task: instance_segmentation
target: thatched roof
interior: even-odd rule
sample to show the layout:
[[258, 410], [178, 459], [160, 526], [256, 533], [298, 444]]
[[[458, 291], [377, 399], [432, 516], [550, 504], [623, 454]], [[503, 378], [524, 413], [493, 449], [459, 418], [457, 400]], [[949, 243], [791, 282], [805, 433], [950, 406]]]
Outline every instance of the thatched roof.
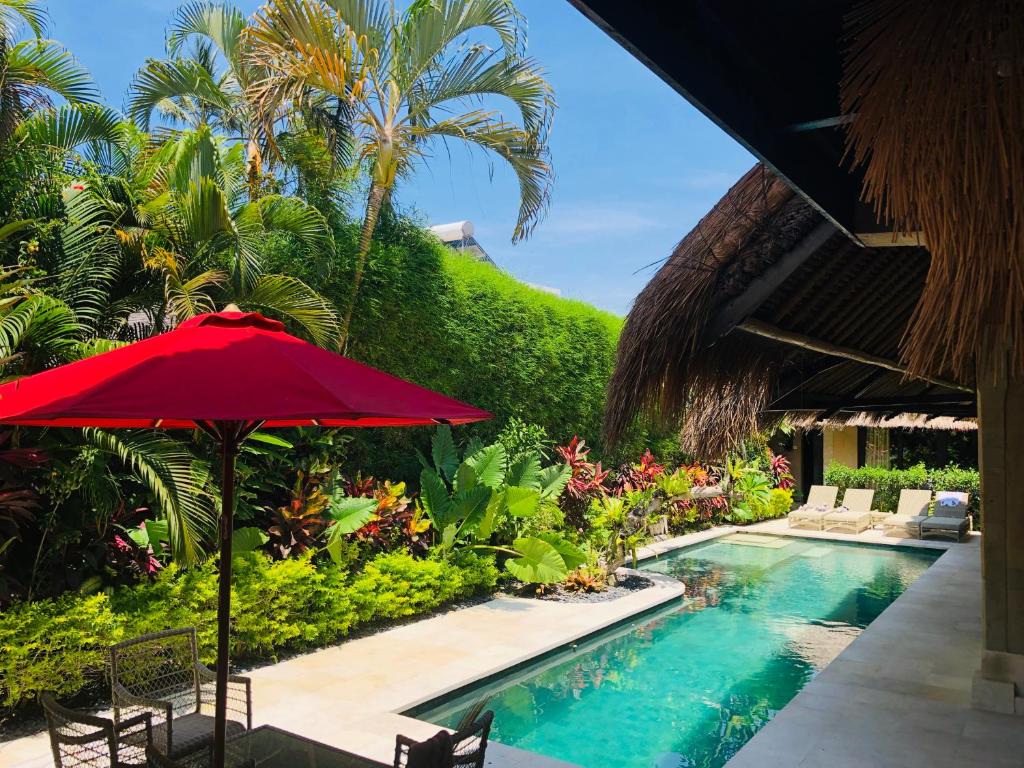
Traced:
[[758, 164], [745, 175], [680, 243], [635, 301], [620, 339], [616, 369], [610, 384], [605, 426], [608, 440], [614, 442], [641, 411], [680, 425], [686, 449], [713, 456], [767, 422], [788, 415], [799, 421], [906, 423], [915, 426], [939, 426], [927, 417], [972, 418], [976, 405], [971, 382], [955, 382], [946, 377], [909, 379], [900, 365], [900, 344], [927, 277], [930, 256], [924, 247], [864, 248], [831, 225], [802, 197], [794, 194], [787, 185]]

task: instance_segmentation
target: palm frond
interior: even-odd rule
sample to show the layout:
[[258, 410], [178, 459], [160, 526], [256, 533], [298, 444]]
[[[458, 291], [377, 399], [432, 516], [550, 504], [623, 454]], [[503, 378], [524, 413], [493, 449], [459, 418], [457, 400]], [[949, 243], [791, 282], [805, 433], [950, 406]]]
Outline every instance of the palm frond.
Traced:
[[511, 59], [517, 55], [521, 44], [521, 16], [509, 0], [433, 0], [429, 2], [415, 2], [408, 10], [397, 46], [401, 53], [404, 66], [394, 68], [394, 73], [398, 78], [403, 89], [407, 90], [437, 64], [438, 60], [456, 40], [470, 31], [489, 30], [497, 34], [506, 57]]
[[227, 112], [237, 109], [234, 96], [222, 89], [221, 85], [200, 61], [193, 59], [180, 59], [164, 60], [148, 59], [141, 69], [137, 72], [130, 86], [127, 104], [129, 117], [145, 130], [149, 129], [153, 113], [158, 112], [178, 122], [188, 122], [194, 110], [207, 110]]
[[166, 276], [166, 302], [176, 321], [180, 322], [202, 313], [215, 311], [214, 299], [206, 291], [212, 288], [223, 286], [227, 280], [227, 274], [221, 270], [208, 270], [190, 279], [182, 281], [174, 271], [167, 271]]
[[7, 67], [4, 75], [6, 84], [22, 89], [32, 97], [28, 100], [40, 106], [45, 106], [48, 98], [44, 92], [49, 91], [71, 102], [93, 103], [98, 100], [99, 95], [87, 70], [58, 42], [45, 39], [33, 39], [16, 43], [7, 54]]
[[340, 328], [336, 312], [326, 299], [303, 282], [293, 277], [282, 275], [264, 275], [258, 279], [252, 289], [239, 298], [239, 302], [245, 309], [256, 310], [279, 316], [291, 321], [305, 331], [313, 342], [324, 347], [331, 347], [337, 340]]
[[110, 288], [118, 279], [121, 269], [121, 250], [114, 227], [124, 213], [124, 209], [91, 184], [87, 184], [83, 190], [67, 195], [65, 201], [67, 220], [61, 230], [62, 258], [57, 283], [52, 292], [71, 306], [82, 323], [89, 327], [96, 327], [104, 313], [110, 297]]
[[32, 371], [62, 363], [74, 358], [74, 349], [82, 330], [72, 309], [61, 300], [42, 294], [30, 294], [0, 313], [0, 359], [25, 358], [26, 365], [20, 367], [24, 370]]
[[260, 67], [264, 73], [248, 89], [250, 99], [265, 119], [276, 116], [279, 109], [288, 104], [302, 105], [309, 90], [316, 90], [343, 99], [357, 98], [365, 78], [364, 67], [368, 43], [347, 25], [339, 13], [314, 0], [270, 0], [253, 17], [247, 33], [249, 44], [247, 56], [250, 63]]
[[44, 146], [59, 150], [72, 150], [86, 143], [105, 143], [112, 144], [118, 140], [121, 119], [117, 112], [103, 105], [76, 103], [66, 103], [55, 109], [48, 109], [35, 113], [20, 125], [15, 134], [16, 138], [24, 140], [38, 146]]
[[411, 90], [409, 97], [409, 119], [415, 123], [429, 118], [429, 112], [451, 101], [479, 100], [489, 95], [510, 99], [519, 109], [525, 130], [542, 138], [546, 132], [555, 108], [554, 95], [535, 60], [516, 58], [511, 59], [497, 58], [495, 54], [481, 47], [475, 47], [459, 58], [453, 59], [421, 82], [421, 87]]
[[520, 208], [517, 223], [513, 233], [513, 242], [517, 242], [527, 237], [543, 217], [549, 204], [553, 178], [553, 173], [547, 158], [546, 146], [518, 125], [497, 119], [492, 112], [477, 111], [421, 127], [413, 126], [412, 133], [426, 139], [440, 137], [456, 138], [477, 146], [505, 160], [516, 174], [520, 189]]
[[389, 46], [390, 28], [390, 6], [385, 0], [325, 0], [326, 4], [335, 11], [348, 27], [352, 29], [358, 37], [365, 38], [371, 48], [377, 49], [382, 55]]
[[192, 182], [185, 193], [177, 198], [174, 204], [176, 218], [183, 243], [194, 249], [208, 243], [235, 236], [235, 229], [226, 196], [211, 177], [202, 177], [198, 183]]
[[47, 14], [44, 8], [33, 0], [0, 0], [0, 29], [7, 38], [11, 37], [15, 27], [20, 23], [26, 24], [36, 38], [42, 38], [47, 26]]
[[192, 565], [202, 560], [205, 554], [204, 546], [211, 538], [216, 526], [216, 514], [212, 499], [206, 489], [209, 478], [209, 464], [195, 458], [183, 444], [163, 433], [155, 431], [143, 431], [131, 433], [123, 437], [95, 428], [82, 430], [88, 442], [120, 460], [147, 489], [168, 521], [168, 531], [172, 554], [175, 560], [185, 565]]
[[176, 58], [181, 54], [184, 47], [191, 39], [198, 38], [211, 42], [233, 69], [238, 70], [241, 59], [241, 37], [246, 24], [245, 16], [238, 8], [227, 3], [194, 0], [182, 4], [174, 14], [168, 31], [167, 50], [170, 57]]

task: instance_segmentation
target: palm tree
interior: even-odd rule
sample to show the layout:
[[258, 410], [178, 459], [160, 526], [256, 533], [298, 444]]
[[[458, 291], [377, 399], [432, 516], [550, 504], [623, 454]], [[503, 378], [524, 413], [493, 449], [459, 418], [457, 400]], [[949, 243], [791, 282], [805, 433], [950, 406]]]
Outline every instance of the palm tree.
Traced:
[[59, 278], [54, 293], [70, 304], [94, 333], [122, 338], [139, 335], [139, 314], [146, 316], [140, 332], [152, 333], [227, 301], [282, 317], [302, 329], [316, 344], [333, 345], [338, 333], [337, 317], [327, 300], [297, 278], [264, 273], [262, 254], [269, 233], [286, 233], [315, 257], [333, 252], [333, 236], [321, 213], [297, 198], [269, 194], [252, 201], [247, 198], [244, 147], [214, 134], [208, 125], [181, 131], [154, 148], [149, 136], [129, 122], [120, 124], [116, 141], [93, 143], [88, 153], [107, 173], [86, 180], [65, 196], [69, 222], [63, 233], [62, 264], [49, 268]]
[[[74, 104], [95, 102], [98, 95], [88, 73], [61, 44], [44, 38], [46, 16], [41, 7], [31, 0], [0, 0], [0, 145], [5, 144], [15, 132], [19, 124], [34, 111], [52, 106], [54, 95]], [[28, 39], [18, 40], [18, 31], [26, 25], [32, 34]]]
[[[194, 129], [207, 125], [222, 134], [245, 143], [250, 199], [260, 196], [264, 164], [271, 168], [277, 160], [289, 160], [278, 151], [268, 153], [267, 141], [259, 142], [258, 118], [245, 95], [252, 82], [263, 77], [262, 69], [243, 55], [246, 20], [242, 11], [229, 3], [194, 0], [180, 6], [173, 16], [168, 31], [166, 44], [167, 58], [147, 60], [137, 73], [129, 89], [128, 116], [148, 132], [155, 115], [169, 125]], [[349, 144], [337, 138], [346, 126], [335, 119], [333, 112], [312, 102], [305, 104], [302, 114], [281, 115], [280, 127], [293, 137], [315, 127], [325, 135], [337, 165], [344, 168], [351, 160], [343, 151]], [[282, 143], [271, 138], [274, 150], [279, 150]]]
[[[339, 117], [351, 122], [357, 157], [369, 165], [369, 189], [349, 302], [342, 324], [341, 345], [345, 346], [355, 303], [380, 212], [399, 180], [413, 172], [418, 161], [427, 160], [433, 143], [455, 138], [505, 161], [518, 176], [521, 206], [512, 242], [526, 238], [547, 208], [553, 176], [545, 140], [555, 106], [552, 90], [536, 62], [523, 56], [518, 14], [509, 0], [416, 0], [401, 14], [386, 0], [270, 0], [252, 18], [243, 55], [264, 73], [247, 90], [269, 133], [275, 121], [286, 111], [333, 104]], [[500, 110], [485, 105], [492, 98], [511, 100], [520, 113], [518, 122], [507, 119]], [[501, 45], [496, 49], [468, 40], [472, 34], [483, 32], [495, 33]]]

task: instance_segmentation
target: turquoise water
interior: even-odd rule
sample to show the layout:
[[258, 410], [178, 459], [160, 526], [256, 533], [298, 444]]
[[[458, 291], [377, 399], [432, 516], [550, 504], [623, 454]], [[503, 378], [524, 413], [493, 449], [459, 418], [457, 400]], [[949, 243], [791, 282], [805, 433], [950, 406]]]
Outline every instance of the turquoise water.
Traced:
[[499, 677], [457, 697], [417, 708], [412, 715], [453, 728], [467, 708], [486, 695], [495, 714], [492, 739], [590, 768], [714, 768], [722, 765], [860, 631], [901, 594], [938, 556], [937, 552], [758, 536], [762, 547], [720, 540], [691, 547], [642, 565], [643, 569], [670, 575], [686, 583], [687, 599], [678, 604]]

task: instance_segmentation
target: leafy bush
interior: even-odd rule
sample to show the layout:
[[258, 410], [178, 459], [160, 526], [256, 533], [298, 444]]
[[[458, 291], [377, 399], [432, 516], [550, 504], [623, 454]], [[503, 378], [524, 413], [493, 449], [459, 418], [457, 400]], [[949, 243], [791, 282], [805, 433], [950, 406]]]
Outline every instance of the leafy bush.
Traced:
[[[399, 552], [377, 556], [354, 576], [328, 562], [315, 565], [308, 556], [278, 561], [256, 552], [237, 558], [234, 565], [232, 620], [232, 655], [237, 658], [274, 658], [279, 652], [324, 646], [336, 641], [360, 624], [406, 617], [433, 610], [448, 602], [494, 589], [498, 574], [492, 558], [466, 554], [456, 561], [419, 560]], [[69, 593], [59, 598], [13, 605], [0, 616], [0, 711], [8, 714], [31, 702], [41, 690], [53, 690], [61, 699], [96, 698], [101, 692], [108, 646], [128, 637], [180, 626], [197, 626], [201, 658], [210, 663], [215, 658], [217, 573], [212, 563], [185, 572], [172, 565], [163, 570], [152, 583], [116, 589], [112, 594], [85, 596]]]
[[793, 504], [793, 493], [792, 489], [784, 488], [773, 488], [770, 493], [771, 497], [769, 503], [768, 516], [773, 519], [786, 516], [791, 509]]
[[900, 490], [906, 488], [959, 491], [966, 492], [970, 495], [969, 508], [977, 524], [980, 512], [980, 477], [978, 471], [951, 466], [942, 469], [926, 468], [924, 464], [918, 464], [904, 470], [869, 467], [854, 468], [832, 463], [824, 473], [825, 484], [838, 486], [840, 490], [840, 499], [847, 488], [870, 488], [875, 490], [873, 502], [875, 507], [884, 512], [896, 512]]

